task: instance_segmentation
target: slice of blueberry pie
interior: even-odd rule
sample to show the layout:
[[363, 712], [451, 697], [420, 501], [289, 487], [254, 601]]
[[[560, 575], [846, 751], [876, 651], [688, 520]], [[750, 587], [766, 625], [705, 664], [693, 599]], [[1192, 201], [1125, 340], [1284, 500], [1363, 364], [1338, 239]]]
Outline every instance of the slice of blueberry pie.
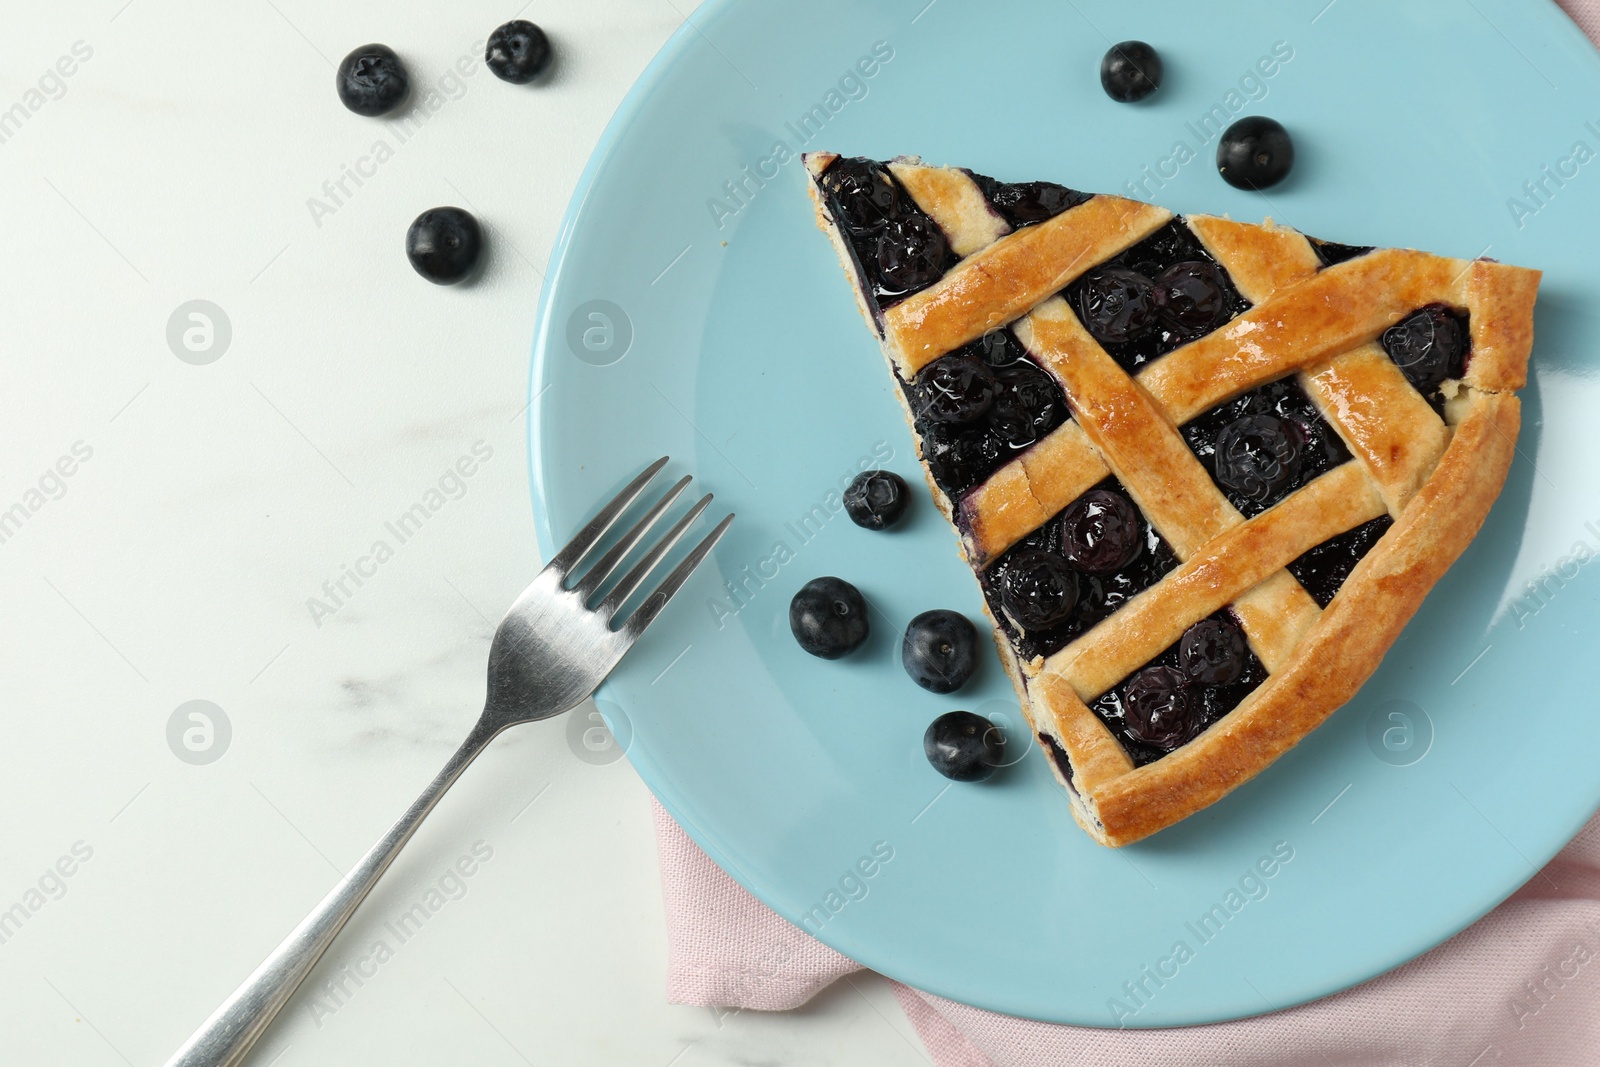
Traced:
[[1086, 831], [1109, 846], [1134, 842], [1209, 805], [1265, 768], [1352, 696], [1374, 670], [1431, 587], [1471, 541], [1500, 490], [1514, 452], [1539, 272], [1492, 262], [1318, 242], [1286, 227], [1175, 214], [1154, 205], [1042, 183], [1012, 184], [907, 158], [885, 163], [818, 153], [804, 157], [820, 225], [833, 241], [898, 383], [935, 499], [957, 529], [994, 621], [998, 644], [1036, 735]]

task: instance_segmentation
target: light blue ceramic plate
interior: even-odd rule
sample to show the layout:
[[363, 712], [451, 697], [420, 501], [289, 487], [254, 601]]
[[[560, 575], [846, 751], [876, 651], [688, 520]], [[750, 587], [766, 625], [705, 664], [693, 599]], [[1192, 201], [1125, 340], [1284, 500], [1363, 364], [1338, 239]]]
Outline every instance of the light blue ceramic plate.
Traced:
[[[556, 543], [649, 459], [668, 452], [740, 515], [726, 541], [601, 695], [639, 773], [688, 832], [730, 873], [778, 912], [863, 964], [925, 990], [1002, 1012], [1080, 1025], [1170, 1026], [1245, 1016], [1323, 996], [1391, 968], [1459, 931], [1535, 874], [1600, 804], [1594, 604], [1600, 547], [1596, 357], [1600, 315], [1600, 61], [1555, 6], [1526, 0], [1476, 0], [1470, 5], [1355, 0], [1241, 3], [925, 0], [712, 0], [671, 40], [620, 108], [582, 179], [552, 261], [535, 344], [531, 475], [542, 540]], [[919, 752], [926, 723], [956, 706], [1018, 720], [997, 660], [954, 699], [919, 691], [897, 665], [897, 633], [917, 611], [948, 606], [980, 619], [980, 596], [942, 519], [921, 495], [907, 530], [870, 535], [836, 511], [836, 493], [861, 466], [886, 466], [922, 482], [883, 364], [804, 193], [800, 148], [885, 157], [910, 153], [1013, 180], [1049, 179], [1096, 191], [1144, 182], [1145, 196], [1173, 209], [1279, 219], [1325, 239], [1496, 257], [1546, 271], [1519, 459], [1486, 526], [1355, 700], [1258, 779], [1185, 823], [1120, 852], [1099, 848], [1078, 830], [1037, 751], [988, 784], [947, 786]], [[1196, 130], [1213, 108], [1272, 114], [1295, 133], [1296, 173], [1265, 197], [1225, 186]], [[803, 581], [828, 573], [854, 580], [876, 607], [874, 636], [860, 653], [834, 664], [803, 655], [787, 633], [786, 604]], [[1111, 40], [1148, 39], [1166, 57], [1168, 83], [1145, 105], [1113, 104], [1098, 87], [1098, 62]]]

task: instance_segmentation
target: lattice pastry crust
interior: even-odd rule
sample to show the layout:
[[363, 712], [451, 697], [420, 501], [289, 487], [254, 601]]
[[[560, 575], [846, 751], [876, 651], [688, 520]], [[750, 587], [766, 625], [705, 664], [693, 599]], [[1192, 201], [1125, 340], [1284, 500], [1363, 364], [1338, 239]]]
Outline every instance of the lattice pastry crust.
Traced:
[[[1500, 489], [1514, 453], [1539, 272], [1483, 260], [1464, 261], [1407, 250], [1347, 250], [1335, 263], [1293, 229], [1192, 216], [1113, 196], [1082, 196], [1054, 216], [1013, 226], [990, 199], [995, 182], [906, 157], [885, 165], [897, 186], [945, 235], [951, 264], [933, 284], [881, 306], [848, 234], [841, 229], [821, 178], [838, 156], [817, 152], [804, 157], [819, 224], [832, 240], [902, 390], [931, 362], [1005, 326], [1059, 385], [1071, 417], [953, 500], [927, 471], [934, 498], [961, 534], [962, 554], [979, 574], [1092, 487], [1114, 476], [1179, 562], [1162, 577], [1057, 650], [1027, 657], [997, 618], [996, 641], [1029, 720], [1084, 829], [1103, 844], [1118, 846], [1141, 839], [1211, 804], [1265, 768], [1351, 697], [1375, 669], [1429, 590], [1475, 535]], [[1097, 342], [1062, 292], [1081, 276], [1175, 222], [1224, 270], [1248, 308], [1211, 331], [1128, 371]], [[1228, 610], [1267, 675], [1242, 701], [1185, 743], [1141, 766], [1092, 704], [1176, 643], [1191, 623]], [[1260, 386], [1286, 377], [1296, 381], [1351, 456], [1248, 519], [1232, 504], [1179, 430], [1193, 419]], [[1429, 402], [1378, 344], [1381, 334], [1420, 309], [1438, 304], [1465, 314], [1470, 347], [1464, 371]], [[1393, 522], [1321, 607], [1287, 568], [1314, 547], [1385, 517]]]

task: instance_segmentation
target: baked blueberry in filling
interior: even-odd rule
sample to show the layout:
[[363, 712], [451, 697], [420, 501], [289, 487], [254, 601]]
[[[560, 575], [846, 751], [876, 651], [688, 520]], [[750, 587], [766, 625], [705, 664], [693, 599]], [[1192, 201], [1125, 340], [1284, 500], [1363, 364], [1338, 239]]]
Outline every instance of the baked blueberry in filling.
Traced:
[[880, 310], [938, 281], [956, 260], [943, 231], [917, 204], [886, 167], [864, 158], [839, 158], [824, 171], [819, 180], [829, 208], [849, 244], [858, 268]]
[[1090, 489], [1043, 526], [1006, 551], [979, 575], [992, 614], [1024, 661], [1054, 653], [1123, 606], [1130, 598], [1152, 585], [1177, 564], [1176, 556], [1113, 477]]
[[1049, 182], [1003, 183], [984, 175], [966, 171], [994, 210], [1014, 229], [1044, 221], [1087, 201], [1093, 195]]
[[1315, 546], [1287, 566], [1288, 570], [1322, 608], [1326, 608], [1357, 564], [1376, 544], [1393, 524], [1390, 516], [1381, 516], [1364, 524]]
[[1143, 364], [1210, 333], [1251, 306], [1235, 288], [1226, 271], [1202, 246], [1180, 216], [1137, 244], [1086, 272], [1062, 293], [1088, 332], [1129, 373]]
[[1330, 267], [1368, 253], [1374, 250], [1374, 246], [1354, 246], [1312, 238], [1308, 238], [1323, 267]]
[[1227, 499], [1248, 519], [1261, 513], [1313, 479], [1351, 458], [1343, 443], [1293, 378], [1284, 378], [1261, 386], [1192, 420], [1180, 429], [1191, 450], [1210, 472]]
[[922, 441], [923, 456], [941, 490], [954, 501], [1001, 466], [1066, 421], [1070, 414], [1057, 381], [1033, 362], [1008, 328], [994, 331], [926, 365], [911, 383], [901, 383]]
[[1459, 379], [1464, 372], [1470, 346], [1468, 316], [1439, 304], [1424, 307], [1385, 331], [1380, 338], [1380, 344], [1410, 382], [1438, 411], [1442, 411], [1443, 399], [1440, 387], [1446, 379]]
[[1226, 609], [1192, 625], [1183, 636], [1149, 663], [1090, 704], [1091, 709], [1106, 723], [1138, 766], [1146, 765], [1192, 740], [1234, 708], [1269, 675], [1250, 649], [1236, 618]]
[[1052, 761], [1069, 784], [1073, 782], [1074, 774], [1068, 755], [1054, 736], [1040, 732], [1038, 739], [1045, 747]]

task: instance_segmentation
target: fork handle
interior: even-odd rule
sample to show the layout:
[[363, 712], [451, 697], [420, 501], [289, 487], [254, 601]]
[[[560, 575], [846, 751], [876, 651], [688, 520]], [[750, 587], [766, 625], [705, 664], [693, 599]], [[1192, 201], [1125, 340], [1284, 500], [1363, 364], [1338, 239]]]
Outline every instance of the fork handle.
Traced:
[[446, 791], [505, 725], [484, 715], [463, 744], [408, 810], [168, 1061], [166, 1067], [232, 1067], [244, 1057], [318, 961], [357, 908]]

